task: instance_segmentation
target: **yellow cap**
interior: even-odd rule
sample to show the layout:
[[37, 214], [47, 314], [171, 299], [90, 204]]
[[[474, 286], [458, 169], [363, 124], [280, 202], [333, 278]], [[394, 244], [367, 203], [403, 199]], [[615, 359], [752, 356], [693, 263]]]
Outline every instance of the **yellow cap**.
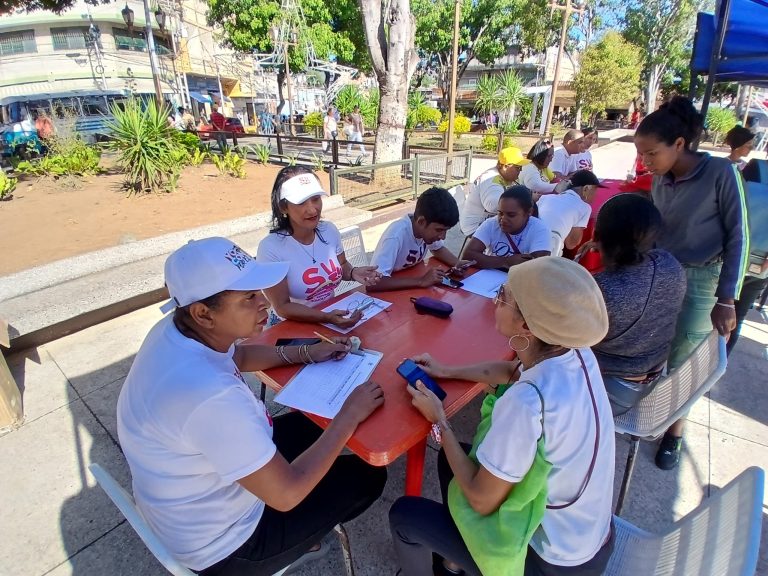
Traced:
[[524, 156], [519, 148], [515, 147], [509, 147], [501, 150], [498, 157], [498, 163], [502, 165], [512, 165], [523, 166], [532, 162]]

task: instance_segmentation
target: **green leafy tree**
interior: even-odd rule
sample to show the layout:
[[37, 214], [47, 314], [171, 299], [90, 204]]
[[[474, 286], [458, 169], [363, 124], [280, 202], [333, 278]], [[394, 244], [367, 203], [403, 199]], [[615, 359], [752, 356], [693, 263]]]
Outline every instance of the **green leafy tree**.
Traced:
[[[307, 70], [307, 47], [310, 41], [318, 58], [327, 59], [334, 55], [338, 62], [364, 68], [369, 65], [364, 40], [359, 8], [353, 0], [301, 0], [305, 22], [291, 22], [298, 34], [298, 44], [289, 48], [289, 68], [293, 74]], [[209, 24], [221, 27], [223, 44], [243, 53], [267, 53], [273, 50], [269, 28], [285, 17], [279, 0], [207, 0], [209, 8], [208, 15]], [[279, 108], [284, 105], [283, 86], [285, 79], [285, 69], [281, 66], [278, 71]], [[326, 83], [331, 79], [327, 76]]]
[[706, 117], [706, 125], [712, 139], [713, 144], [717, 145], [718, 139], [738, 124], [738, 119], [734, 111], [730, 109], [716, 107], [712, 107], [708, 109]]
[[609, 32], [598, 42], [588, 47], [584, 52], [581, 59], [581, 66], [573, 81], [577, 102], [587, 114], [593, 117], [612, 107], [622, 107], [637, 95], [642, 65], [641, 58], [635, 46], [623, 39], [621, 35], [615, 32]]
[[410, 133], [419, 125], [437, 124], [441, 123], [442, 115], [439, 110], [427, 104], [421, 92], [411, 92], [408, 97], [408, 111], [406, 125], [406, 131]]
[[669, 80], [669, 73], [686, 67], [690, 59], [691, 41], [695, 26], [695, 14], [701, 7], [704, 0], [632, 0], [626, 8], [623, 20], [625, 38], [637, 46], [641, 52], [643, 60], [642, 81], [645, 91], [646, 112], [654, 111], [658, 93], [663, 83]]
[[477, 97], [475, 109], [484, 114], [499, 110], [501, 123], [514, 122], [517, 110], [530, 98], [525, 94], [523, 82], [514, 70], [507, 70], [499, 75], [487, 75], [480, 78], [477, 85]]
[[[473, 58], [488, 66], [507, 53], [510, 46], [518, 46], [525, 50], [542, 51], [556, 42], [561, 20], [558, 13], [552, 14], [545, 0], [462, 0], [459, 45], [459, 64], [457, 68], [457, 80], [461, 79]], [[446, 106], [449, 98], [454, 4], [453, 0], [413, 0], [412, 5], [417, 25], [415, 42], [422, 59], [420, 74], [435, 73], [444, 95]]]

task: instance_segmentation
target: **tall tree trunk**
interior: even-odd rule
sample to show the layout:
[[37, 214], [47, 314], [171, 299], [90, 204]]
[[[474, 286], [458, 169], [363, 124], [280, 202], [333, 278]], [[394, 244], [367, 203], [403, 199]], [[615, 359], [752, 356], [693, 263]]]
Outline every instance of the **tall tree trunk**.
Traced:
[[648, 82], [646, 90], [646, 100], [645, 113], [648, 114], [654, 111], [656, 107], [656, 100], [660, 87], [661, 79], [664, 72], [662, 66], [657, 64], [657, 65], [652, 66], [648, 78]]
[[385, 14], [384, 7], [380, 0], [359, 0], [371, 62], [379, 83], [380, 91], [380, 111], [375, 142], [374, 163], [386, 162], [401, 159], [407, 113], [407, 98], [410, 81], [419, 60], [414, 48], [415, 21], [410, 9], [410, 0], [391, 0]]
[[582, 115], [583, 111], [583, 107], [582, 105], [577, 103], [575, 114], [575, 129], [579, 130], [581, 129]]

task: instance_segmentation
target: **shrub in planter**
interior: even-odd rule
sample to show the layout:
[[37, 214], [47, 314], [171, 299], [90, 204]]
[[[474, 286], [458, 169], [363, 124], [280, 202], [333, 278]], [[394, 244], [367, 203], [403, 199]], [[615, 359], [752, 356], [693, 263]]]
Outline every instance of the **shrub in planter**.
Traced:
[[[458, 139], [462, 134], [470, 132], [471, 127], [471, 122], [467, 117], [460, 113], [456, 115], [454, 122], [454, 134]], [[448, 128], [448, 117], [446, 115], [443, 121], [438, 125], [438, 131], [442, 132], [446, 132]]]
[[9, 177], [1, 168], [0, 171], [0, 201], [6, 201], [12, 199], [13, 195], [13, 191], [15, 190], [17, 183], [17, 179]]

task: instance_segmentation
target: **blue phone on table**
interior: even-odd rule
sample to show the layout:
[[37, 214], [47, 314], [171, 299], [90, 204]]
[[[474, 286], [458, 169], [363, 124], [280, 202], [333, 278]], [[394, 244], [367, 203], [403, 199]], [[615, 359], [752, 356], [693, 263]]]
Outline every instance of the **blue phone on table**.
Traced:
[[442, 401], [448, 395], [420, 366], [410, 359], [405, 359], [397, 368], [397, 372], [407, 381], [409, 385], [415, 388], [416, 381], [421, 380], [423, 384], [437, 396]]

